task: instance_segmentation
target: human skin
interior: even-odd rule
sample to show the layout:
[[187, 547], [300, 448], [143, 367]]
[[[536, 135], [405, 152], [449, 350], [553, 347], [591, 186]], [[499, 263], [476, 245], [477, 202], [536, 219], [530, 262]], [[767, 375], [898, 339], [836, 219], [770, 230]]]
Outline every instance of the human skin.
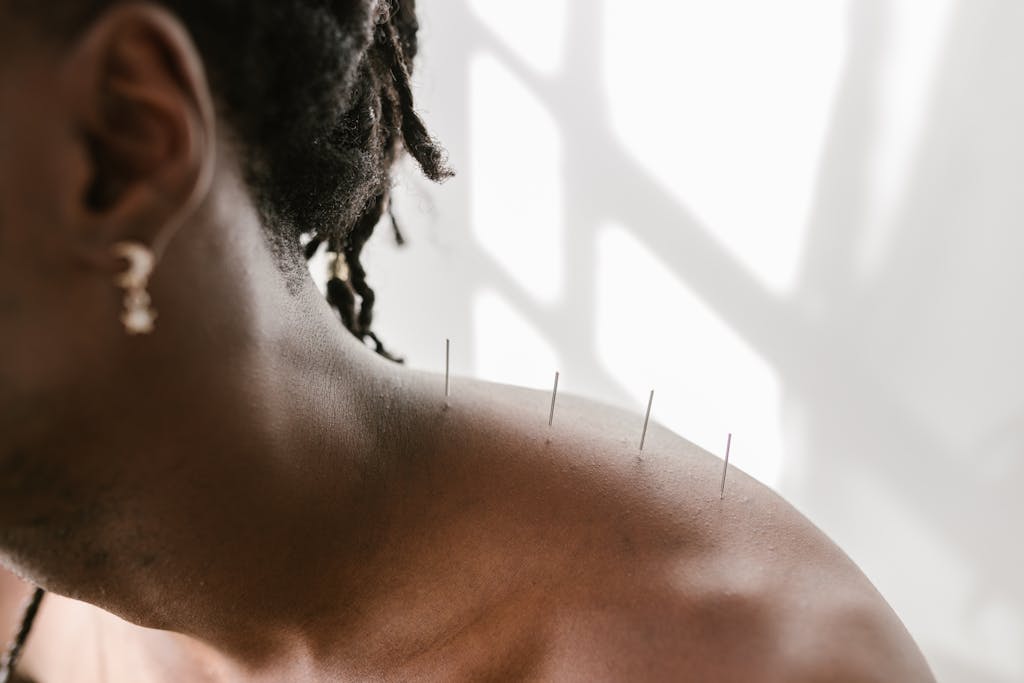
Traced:
[[[932, 681], [926, 662], [894, 613], [848, 558], [786, 502], [733, 468], [725, 500], [718, 497], [720, 461], [666, 430], [653, 426], [641, 458], [636, 447], [637, 416], [569, 396], [560, 396], [555, 426], [548, 427], [546, 394], [462, 379], [446, 403], [440, 378], [383, 361], [345, 331], [310, 280], [291, 288], [272, 255], [204, 75], [203, 63], [183, 26], [157, 6], [130, 4], [107, 13], [69, 44], [48, 44], [5, 25], [0, 81], [0, 561], [55, 595], [48, 596], [20, 670], [29, 681], [53, 682], [436, 680]], [[123, 295], [114, 282], [127, 265], [113, 254], [114, 245], [127, 239], [152, 246], [159, 261], [150, 289], [159, 317], [152, 335], [126, 336], [119, 320]], [[6, 577], [0, 585], [0, 624], [11, 624], [25, 585]]]

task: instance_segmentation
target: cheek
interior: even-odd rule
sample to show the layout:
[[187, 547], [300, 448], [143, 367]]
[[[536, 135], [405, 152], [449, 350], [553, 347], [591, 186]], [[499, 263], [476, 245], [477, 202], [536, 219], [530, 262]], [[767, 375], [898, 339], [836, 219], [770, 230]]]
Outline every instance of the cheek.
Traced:
[[41, 269], [37, 254], [33, 250], [32, 237], [41, 228], [31, 219], [40, 212], [33, 208], [23, 192], [17, 171], [11, 168], [15, 165], [11, 154], [12, 148], [0, 148], [0, 329], [5, 337], [10, 336], [32, 302], [33, 292], [39, 292]]
[[120, 297], [112, 279], [83, 264], [79, 256], [86, 222], [82, 204], [90, 173], [87, 151], [68, 107], [60, 103], [59, 88], [44, 64], [0, 72], [0, 381], [8, 384], [3, 396], [57, 395], [84, 378], [90, 369], [114, 358], [115, 337], [119, 332]]
[[68, 278], [74, 269], [75, 220], [74, 205], [84, 174], [82, 145], [76, 140], [66, 107], [62, 106], [51, 77], [43, 67], [27, 66], [13, 75], [9, 68], [0, 75], [0, 329], [7, 337], [36, 315], [46, 314], [48, 307], [69, 299]]
[[57, 258], [65, 258], [74, 243], [81, 218], [82, 187], [86, 184], [89, 172], [85, 148], [70, 108], [65, 102], [52, 68], [44, 63], [26, 63], [18, 71], [6, 70], [0, 74], [0, 258], [8, 262], [25, 259], [34, 264], [53, 266]]
[[[70, 380], [76, 373], [74, 362], [82, 350], [79, 339], [92, 325], [94, 303], [90, 300], [89, 273], [72, 261], [67, 224], [62, 222], [59, 194], [60, 164], [54, 163], [52, 143], [30, 127], [15, 125], [7, 111], [0, 118], [0, 126], [6, 128], [0, 141], [0, 381], [7, 384], [8, 394], [27, 396]], [[22, 135], [12, 135], [12, 129]]]

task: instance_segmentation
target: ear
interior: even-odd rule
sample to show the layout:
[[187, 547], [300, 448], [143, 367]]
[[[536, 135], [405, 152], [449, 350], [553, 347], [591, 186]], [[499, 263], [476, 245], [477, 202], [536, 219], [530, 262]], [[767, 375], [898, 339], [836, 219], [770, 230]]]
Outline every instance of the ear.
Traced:
[[82, 256], [94, 264], [112, 266], [113, 244], [129, 241], [145, 244], [158, 256], [180, 226], [196, 210], [209, 191], [215, 159], [215, 114], [200, 56], [182, 22], [161, 7], [143, 3], [129, 3], [115, 7], [93, 22], [68, 55], [61, 73], [72, 95], [70, 104], [87, 168], [76, 195], [74, 210]]

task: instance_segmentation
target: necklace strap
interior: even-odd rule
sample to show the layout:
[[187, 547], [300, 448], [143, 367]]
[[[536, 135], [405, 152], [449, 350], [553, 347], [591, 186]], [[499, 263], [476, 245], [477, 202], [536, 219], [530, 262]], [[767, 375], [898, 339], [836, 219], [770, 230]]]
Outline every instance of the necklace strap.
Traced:
[[8, 647], [4, 656], [0, 663], [0, 683], [13, 683], [15, 670], [37, 615], [45, 593], [43, 589], [37, 587], [24, 610], [19, 629], [13, 641]]

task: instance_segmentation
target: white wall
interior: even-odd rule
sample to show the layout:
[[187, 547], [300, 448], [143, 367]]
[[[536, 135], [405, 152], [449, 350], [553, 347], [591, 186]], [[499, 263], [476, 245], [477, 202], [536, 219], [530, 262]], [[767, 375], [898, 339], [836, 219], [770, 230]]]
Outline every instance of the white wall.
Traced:
[[642, 411], [649, 388], [656, 388], [655, 418], [716, 453], [732, 430], [735, 463], [783, 493], [846, 549], [901, 614], [943, 681], [973, 683], [1024, 681], [1024, 495], [1024, 365], [1024, 132], [1024, 4], [1015, 0], [775, 0], [438, 0], [421, 3], [423, 51], [417, 81], [421, 109], [461, 175], [441, 188], [406, 173], [394, 200], [411, 245], [397, 251], [381, 230], [366, 261], [379, 295], [378, 331], [415, 366], [442, 370], [444, 338], [452, 337], [458, 372], [547, 389], [557, 367], [568, 389]]

